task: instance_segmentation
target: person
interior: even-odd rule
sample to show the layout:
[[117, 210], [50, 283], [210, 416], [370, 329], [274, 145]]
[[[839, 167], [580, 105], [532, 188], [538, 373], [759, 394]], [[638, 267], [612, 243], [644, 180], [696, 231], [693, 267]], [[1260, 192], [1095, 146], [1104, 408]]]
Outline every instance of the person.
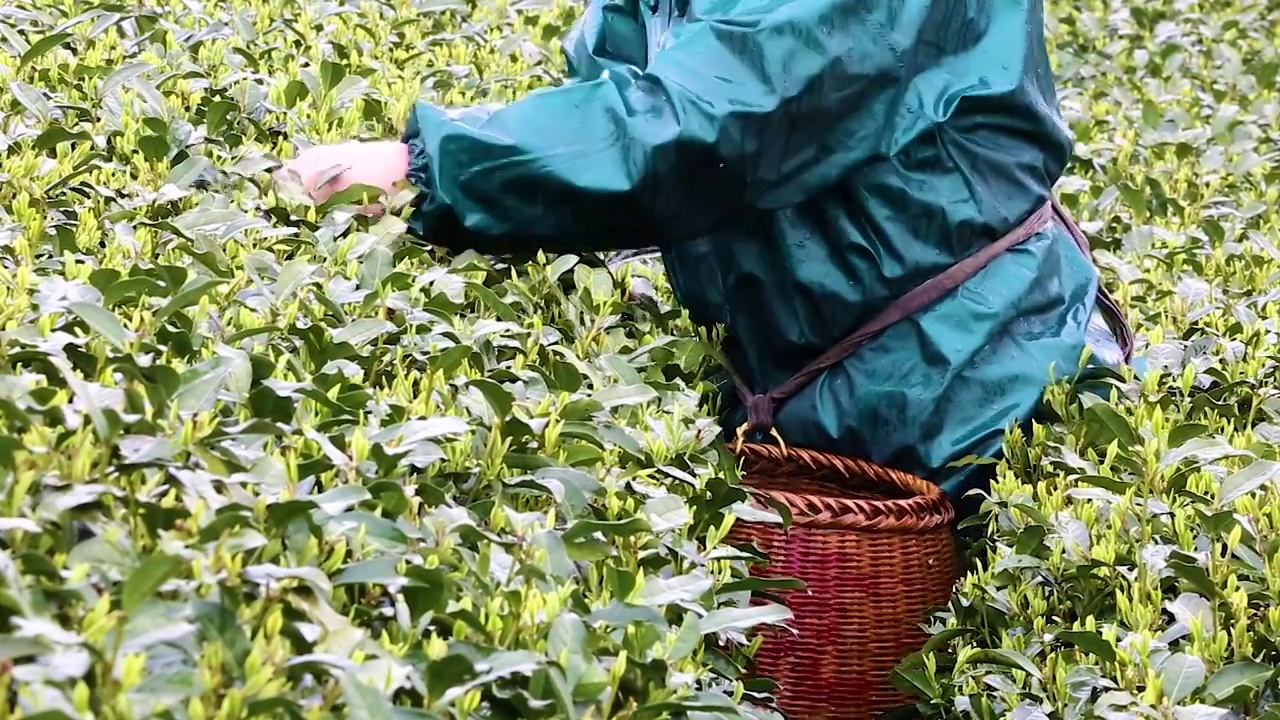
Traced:
[[411, 233], [434, 245], [503, 255], [539, 249], [556, 253], [659, 247], [676, 298], [699, 324], [720, 324], [728, 331], [724, 352], [738, 392], [725, 395], [723, 424], [761, 442], [772, 432], [789, 444], [868, 460], [930, 479], [956, 501], [986, 480], [982, 465], [956, 463], [967, 456], [998, 457], [1009, 425], [1029, 422], [1051, 381], [1129, 361], [1133, 333], [1100, 282], [1084, 237], [1052, 195], [1071, 155], [1072, 139], [1060, 116], [1044, 37], [1042, 0], [592, 0], [563, 41], [569, 79], [505, 105], [447, 108], [418, 101], [399, 141], [352, 142], [312, 148], [285, 165], [305, 182], [333, 178], [314, 190], [318, 199], [358, 182], [387, 189], [407, 180], [418, 190], [408, 221]]

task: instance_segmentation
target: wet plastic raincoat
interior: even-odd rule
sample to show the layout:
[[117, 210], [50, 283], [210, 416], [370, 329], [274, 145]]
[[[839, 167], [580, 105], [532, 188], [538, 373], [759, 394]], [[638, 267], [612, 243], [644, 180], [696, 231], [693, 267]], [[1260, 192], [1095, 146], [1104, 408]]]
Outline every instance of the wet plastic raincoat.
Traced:
[[[504, 106], [451, 110], [419, 102], [407, 123], [411, 181], [421, 190], [410, 223], [413, 233], [434, 244], [489, 253], [594, 251], [658, 245], [678, 299], [697, 322], [725, 325], [729, 338], [725, 351], [731, 365], [757, 393], [785, 380], [895, 298], [1003, 234], [1045, 203], [1070, 156], [1071, 141], [1058, 113], [1039, 0], [593, 0], [563, 43], [572, 80]], [[930, 478], [955, 498], [979, 481], [980, 467], [947, 467], [964, 456], [997, 457], [1008, 425], [1031, 419], [1048, 382], [1077, 373], [1087, 343], [1096, 361], [1115, 365], [1126, 358], [1096, 308], [1099, 275], [1061, 223], [1055, 223], [1009, 251], [934, 305], [892, 326], [776, 409], [775, 428], [789, 444], [854, 456]], [[746, 418], [742, 403], [729, 391], [723, 421], [730, 432]]]

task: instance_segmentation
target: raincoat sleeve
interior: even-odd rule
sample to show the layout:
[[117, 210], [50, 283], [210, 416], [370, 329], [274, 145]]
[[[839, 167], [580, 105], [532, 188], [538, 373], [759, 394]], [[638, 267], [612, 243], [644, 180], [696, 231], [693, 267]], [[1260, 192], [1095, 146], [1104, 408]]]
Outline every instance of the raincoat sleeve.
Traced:
[[668, 245], [707, 234], [728, 215], [755, 208], [771, 209], [790, 205], [826, 185], [872, 151], [890, 118], [883, 117], [903, 71], [889, 31], [893, 18], [877, 18], [869, 3], [853, 0], [712, 0], [702, 9], [695, 1], [691, 19], [676, 27], [645, 70], [617, 67], [596, 79], [538, 91], [490, 112], [456, 115], [421, 101], [413, 109], [403, 138], [410, 148], [410, 181], [420, 190], [409, 224], [412, 232], [432, 244], [491, 253], [531, 251], [571, 252]]

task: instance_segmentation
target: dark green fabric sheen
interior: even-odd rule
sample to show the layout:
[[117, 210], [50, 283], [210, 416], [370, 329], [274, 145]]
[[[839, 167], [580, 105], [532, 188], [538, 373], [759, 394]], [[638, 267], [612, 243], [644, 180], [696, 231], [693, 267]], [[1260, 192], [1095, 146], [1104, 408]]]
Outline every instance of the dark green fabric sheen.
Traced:
[[[409, 225], [426, 242], [489, 253], [604, 250], [658, 245], [678, 299], [698, 323], [727, 326], [727, 358], [757, 392], [778, 384], [898, 296], [1003, 234], [1045, 202], [1070, 157], [1071, 140], [1059, 116], [1045, 45], [1041, 3], [1006, 0], [649, 0], [593, 3], [563, 41], [572, 80], [500, 107], [448, 110], [419, 102], [407, 124], [412, 180], [421, 190]], [[935, 306], [891, 328], [777, 409], [776, 429], [790, 444], [856, 456], [928, 477], [954, 497], [978, 482], [980, 469], [946, 467], [966, 455], [996, 456], [1009, 423], [1029, 420], [1051, 378], [1077, 374], [1086, 345], [1108, 365], [1123, 359], [1095, 309], [1097, 273], [1063, 228], [1056, 225], [1008, 252]], [[723, 422], [730, 431], [746, 418], [730, 390]]]

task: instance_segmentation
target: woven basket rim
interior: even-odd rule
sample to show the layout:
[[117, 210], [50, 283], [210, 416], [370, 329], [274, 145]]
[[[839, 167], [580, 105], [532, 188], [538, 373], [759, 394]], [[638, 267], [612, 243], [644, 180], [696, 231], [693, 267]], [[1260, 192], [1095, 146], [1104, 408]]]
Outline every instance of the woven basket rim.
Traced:
[[[954, 508], [938, 486], [916, 476], [863, 460], [821, 451], [752, 443], [730, 448], [743, 462], [742, 484], [753, 495], [786, 507], [792, 516], [792, 527], [890, 532], [922, 532], [949, 526], [955, 518]], [[883, 493], [884, 497], [845, 497], [849, 481], [857, 481], [863, 490], [871, 489]], [[807, 478], [797, 484], [804, 489], [792, 489], [784, 478], [797, 472], [822, 478]]]

